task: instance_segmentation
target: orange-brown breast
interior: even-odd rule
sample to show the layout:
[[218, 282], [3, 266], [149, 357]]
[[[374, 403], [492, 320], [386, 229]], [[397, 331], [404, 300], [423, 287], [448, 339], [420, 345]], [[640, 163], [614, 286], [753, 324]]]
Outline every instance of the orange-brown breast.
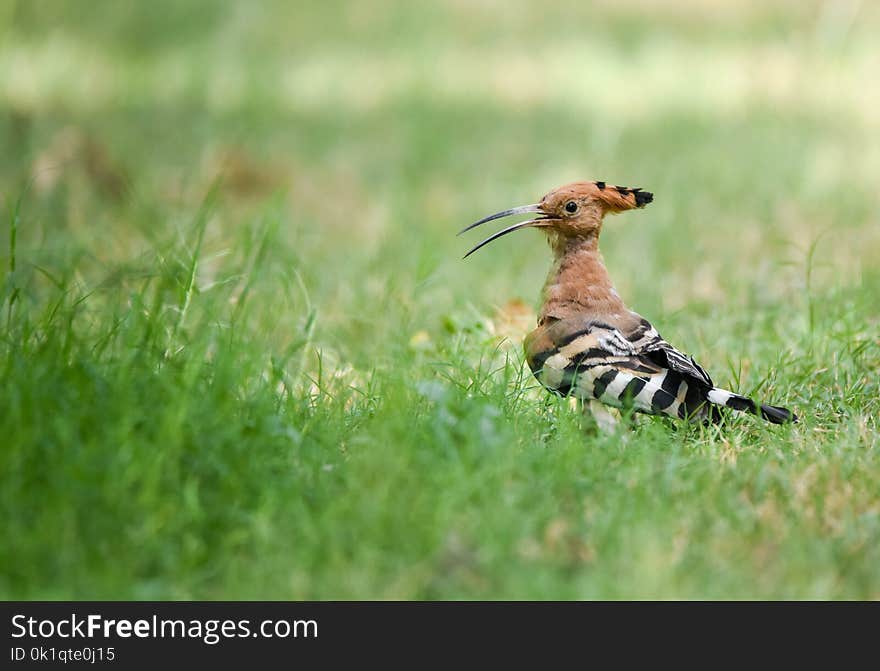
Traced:
[[565, 319], [573, 317], [587, 317], [613, 325], [624, 330], [629, 330], [637, 325], [638, 319], [629, 311], [614, 288], [597, 247], [597, 237], [561, 241], [551, 240], [555, 248], [556, 259], [543, 288], [543, 303], [539, 315], [539, 324], [549, 319]]

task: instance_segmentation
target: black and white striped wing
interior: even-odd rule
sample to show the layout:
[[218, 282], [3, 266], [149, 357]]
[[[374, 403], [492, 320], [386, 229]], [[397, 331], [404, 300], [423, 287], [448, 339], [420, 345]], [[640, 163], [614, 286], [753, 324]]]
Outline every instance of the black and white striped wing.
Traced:
[[635, 351], [647, 357], [662, 367], [674, 371], [710, 388], [715, 386], [708, 374], [692, 357], [681, 352], [664, 340], [652, 325], [643, 318], [638, 328], [627, 336]]
[[653, 414], [661, 413], [680, 418], [705, 414], [706, 396], [712, 384], [708, 375], [692, 358], [683, 354], [664, 341], [645, 319], [639, 328], [627, 334], [609, 324], [595, 321], [572, 323], [562, 320], [550, 326], [546, 332], [526, 344], [529, 365], [539, 381], [549, 390], [562, 395], [573, 395], [586, 400], [594, 399], [615, 407], [633, 406], [638, 411]]

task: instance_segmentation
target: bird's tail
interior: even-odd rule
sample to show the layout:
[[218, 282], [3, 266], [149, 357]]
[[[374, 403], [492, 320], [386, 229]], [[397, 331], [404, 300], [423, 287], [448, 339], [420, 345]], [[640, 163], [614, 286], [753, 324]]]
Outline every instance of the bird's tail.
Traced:
[[797, 416], [787, 408], [763, 404], [758, 404], [749, 398], [723, 389], [713, 388], [708, 393], [707, 397], [709, 402], [718, 406], [725, 407], [738, 411], [745, 412], [756, 415], [769, 422], [776, 424], [781, 424], [798, 421]]

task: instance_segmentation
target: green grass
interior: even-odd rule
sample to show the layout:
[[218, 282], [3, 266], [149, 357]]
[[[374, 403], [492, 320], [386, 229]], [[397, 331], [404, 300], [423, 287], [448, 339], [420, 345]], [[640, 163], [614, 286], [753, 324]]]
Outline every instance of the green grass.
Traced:
[[[875, 67], [880, 14], [866, 2], [853, 15], [831, 2], [628, 2], [501, 7], [493, 3], [321, 3], [143, 3], [11, 2], [0, 9], [0, 192], [5, 226], [0, 247], [0, 517], [0, 597], [97, 599], [818, 598], [880, 598], [880, 337], [880, 244]], [[778, 428], [738, 415], [715, 427], [684, 427], [645, 417], [626, 435], [604, 436], [569, 403], [543, 394], [524, 367], [519, 343], [531, 322], [511, 319], [517, 299], [533, 307], [550, 260], [538, 232], [510, 236], [463, 262], [469, 243], [453, 233], [485, 213], [535, 200], [552, 187], [578, 177], [641, 186], [657, 195], [650, 208], [608, 219], [602, 241], [606, 262], [624, 298], [727, 387], [797, 410], [801, 423]]]

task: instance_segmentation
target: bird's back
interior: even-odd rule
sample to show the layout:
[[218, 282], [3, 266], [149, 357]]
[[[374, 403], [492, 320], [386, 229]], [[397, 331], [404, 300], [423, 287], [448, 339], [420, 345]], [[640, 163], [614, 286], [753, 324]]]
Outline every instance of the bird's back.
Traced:
[[526, 359], [532, 371], [544, 387], [558, 395], [571, 395], [586, 400], [596, 400], [615, 407], [632, 407], [638, 411], [651, 414], [664, 414], [679, 418], [704, 418], [712, 416], [708, 411], [707, 394], [713, 387], [711, 379], [695, 361], [671, 347], [648, 322], [634, 313], [629, 313], [625, 318], [609, 316], [583, 315], [561, 319], [547, 319], [526, 337], [525, 345]]

